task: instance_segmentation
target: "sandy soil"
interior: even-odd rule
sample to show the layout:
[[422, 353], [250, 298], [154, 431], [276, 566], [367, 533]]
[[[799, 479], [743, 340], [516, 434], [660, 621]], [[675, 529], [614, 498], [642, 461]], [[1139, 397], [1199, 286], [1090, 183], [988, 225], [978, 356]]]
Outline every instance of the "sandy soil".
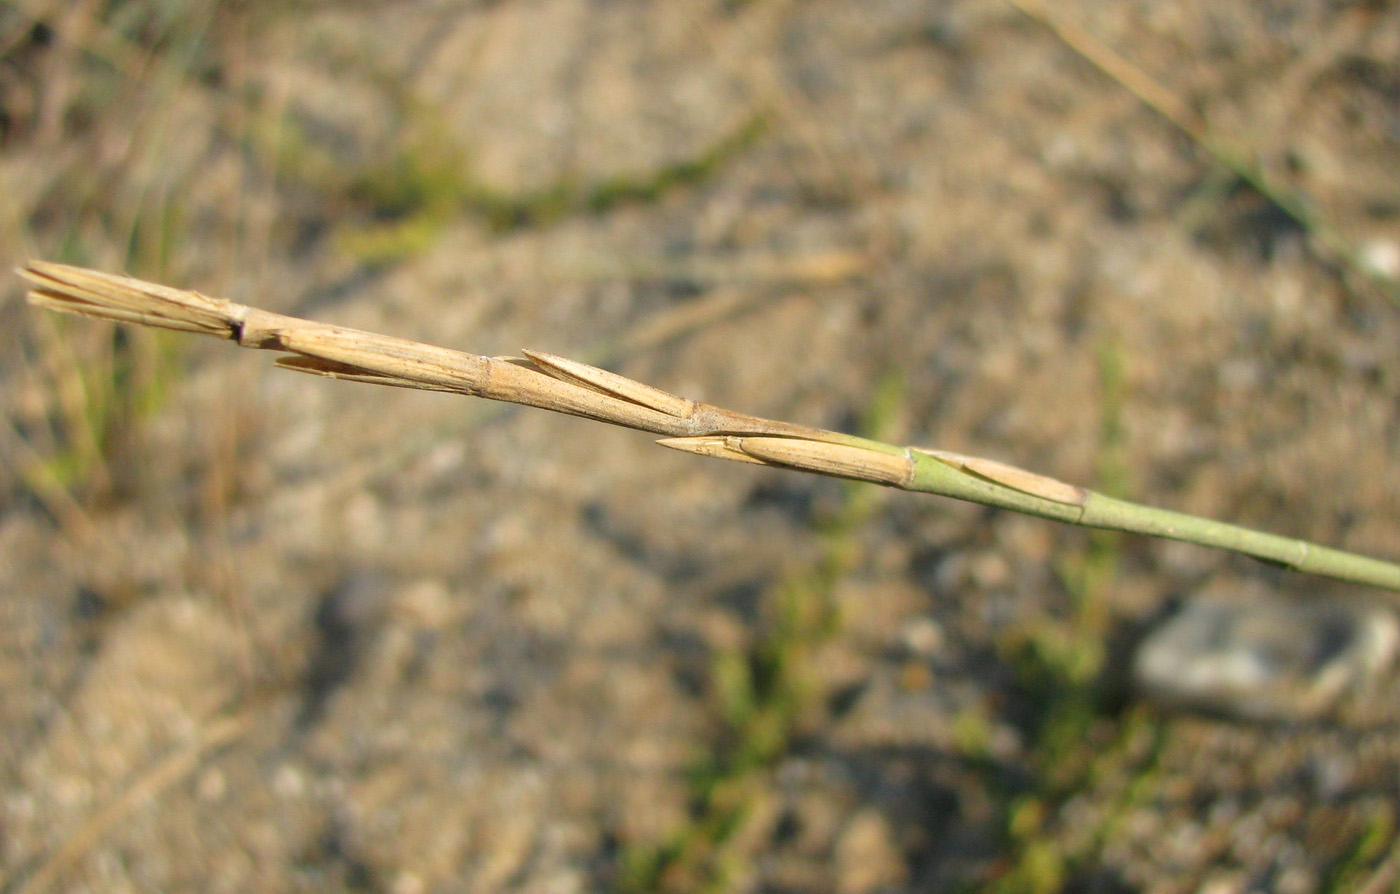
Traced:
[[[580, 891], [651, 888], [751, 891], [1280, 891], [1395, 890], [1387, 852], [1400, 817], [1400, 680], [1382, 679], [1319, 722], [1268, 725], [1157, 711], [1121, 689], [1123, 643], [1196, 591], [1260, 588], [1279, 598], [1377, 600], [1379, 595], [1180, 545], [1110, 538], [971, 506], [675, 455], [628, 431], [457, 399], [297, 377], [226, 345], [137, 333], [30, 312], [13, 278], [3, 288], [0, 388], [9, 418], [0, 444], [0, 886], [5, 891]], [[1358, 253], [1341, 259], [1321, 222], [1305, 229], [1047, 28], [1002, 0], [745, 2], [35, 3], [0, 6], [0, 243], [11, 265], [31, 255], [117, 269], [271, 308], [489, 354], [546, 349], [735, 409], [997, 458], [1149, 502], [1400, 559], [1400, 302], [1362, 270], [1400, 271], [1400, 10], [1393, 3], [1067, 2], [1055, 8], [1130, 59]], [[760, 729], [733, 719], [745, 697], [782, 721], [777, 743], [708, 793], [697, 779]], [[733, 695], [735, 667], [782, 684]], [[821, 624], [790, 621], [804, 599], [833, 608]]]

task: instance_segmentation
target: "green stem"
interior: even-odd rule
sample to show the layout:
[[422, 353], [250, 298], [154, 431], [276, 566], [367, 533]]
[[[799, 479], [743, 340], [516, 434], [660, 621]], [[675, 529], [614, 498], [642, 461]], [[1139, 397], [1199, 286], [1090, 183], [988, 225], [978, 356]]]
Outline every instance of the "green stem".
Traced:
[[1060, 502], [993, 482], [957, 469], [930, 456], [913, 451], [914, 471], [906, 490], [943, 495], [1082, 526], [1135, 533], [1235, 551], [1298, 571], [1393, 590], [1400, 591], [1400, 565], [1281, 536], [1194, 516], [1116, 499], [1088, 491], [1082, 504]]
[[1082, 506], [1059, 502], [1024, 492], [989, 481], [955, 468], [927, 454], [915, 450], [909, 452], [914, 462], [913, 475], [905, 490], [936, 494], [1011, 510], [1072, 524], [1080, 523]]
[[1114, 499], [1091, 492], [1079, 524], [1143, 534], [1236, 551], [1299, 571], [1400, 591], [1400, 565], [1338, 550], [1301, 540], [1258, 531], [1226, 523]]

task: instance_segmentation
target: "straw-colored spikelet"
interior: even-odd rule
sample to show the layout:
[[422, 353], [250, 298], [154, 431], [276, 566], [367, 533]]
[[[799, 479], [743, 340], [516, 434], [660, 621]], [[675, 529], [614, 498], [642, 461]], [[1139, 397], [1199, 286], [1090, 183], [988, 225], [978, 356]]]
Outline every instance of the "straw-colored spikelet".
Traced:
[[674, 395], [609, 371], [547, 353], [526, 350], [523, 357], [487, 357], [273, 313], [192, 292], [70, 266], [34, 261], [18, 272], [33, 283], [29, 302], [48, 309], [230, 339], [244, 346], [284, 352], [276, 364], [295, 371], [355, 381], [463, 394], [542, 408], [663, 435], [660, 445], [704, 456], [812, 472], [974, 501], [1069, 523], [1134, 532], [1234, 550], [1298, 570], [1400, 591], [1400, 565], [1218, 522], [1118, 500], [1001, 462], [942, 451], [903, 447], [739, 413]]

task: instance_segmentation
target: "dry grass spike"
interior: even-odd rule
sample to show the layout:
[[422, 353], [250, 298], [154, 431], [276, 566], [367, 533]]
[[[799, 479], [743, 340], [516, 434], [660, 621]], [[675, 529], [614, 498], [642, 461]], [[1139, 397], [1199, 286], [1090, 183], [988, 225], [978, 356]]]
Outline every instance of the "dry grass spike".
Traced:
[[18, 272], [33, 283], [29, 302], [47, 309], [231, 339], [243, 346], [284, 352], [277, 365], [294, 371], [355, 381], [476, 396], [546, 409], [663, 435], [660, 445], [710, 457], [788, 468], [973, 501], [1070, 523], [1169, 538], [1237, 551], [1297, 570], [1400, 591], [1400, 565], [1233, 525], [1118, 500], [1000, 462], [941, 451], [904, 447], [740, 413], [680, 397], [609, 371], [539, 351], [524, 351], [524, 358], [493, 358], [273, 313], [188, 291], [70, 266], [34, 261]]

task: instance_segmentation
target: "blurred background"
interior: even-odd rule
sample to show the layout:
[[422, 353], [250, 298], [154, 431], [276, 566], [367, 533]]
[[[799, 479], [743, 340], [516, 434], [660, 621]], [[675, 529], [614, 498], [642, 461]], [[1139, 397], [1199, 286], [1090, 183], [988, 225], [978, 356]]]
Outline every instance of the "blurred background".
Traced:
[[[637, 433], [459, 398], [297, 377], [230, 345], [32, 311], [7, 273], [0, 306], [0, 891], [174, 891], [1285, 892], [1395, 891], [1400, 788], [1400, 680], [1387, 662], [1395, 627], [1384, 596], [1193, 547], [1089, 532], [964, 504], [670, 453]], [[1089, 0], [1019, 7], [1002, 0], [615, 0], [242, 0], [5, 0], [0, 3], [0, 248], [6, 268], [36, 257], [128, 273], [271, 309], [486, 354], [546, 349], [736, 410], [1010, 461], [1115, 495], [1400, 559], [1400, 10], [1394, 3]], [[1263, 613], [1205, 621], [1209, 636], [1152, 639], [1206, 598]], [[1173, 677], [1240, 660], [1259, 672], [1216, 691], [1172, 692]], [[1168, 672], [1144, 680], [1143, 640]]]

